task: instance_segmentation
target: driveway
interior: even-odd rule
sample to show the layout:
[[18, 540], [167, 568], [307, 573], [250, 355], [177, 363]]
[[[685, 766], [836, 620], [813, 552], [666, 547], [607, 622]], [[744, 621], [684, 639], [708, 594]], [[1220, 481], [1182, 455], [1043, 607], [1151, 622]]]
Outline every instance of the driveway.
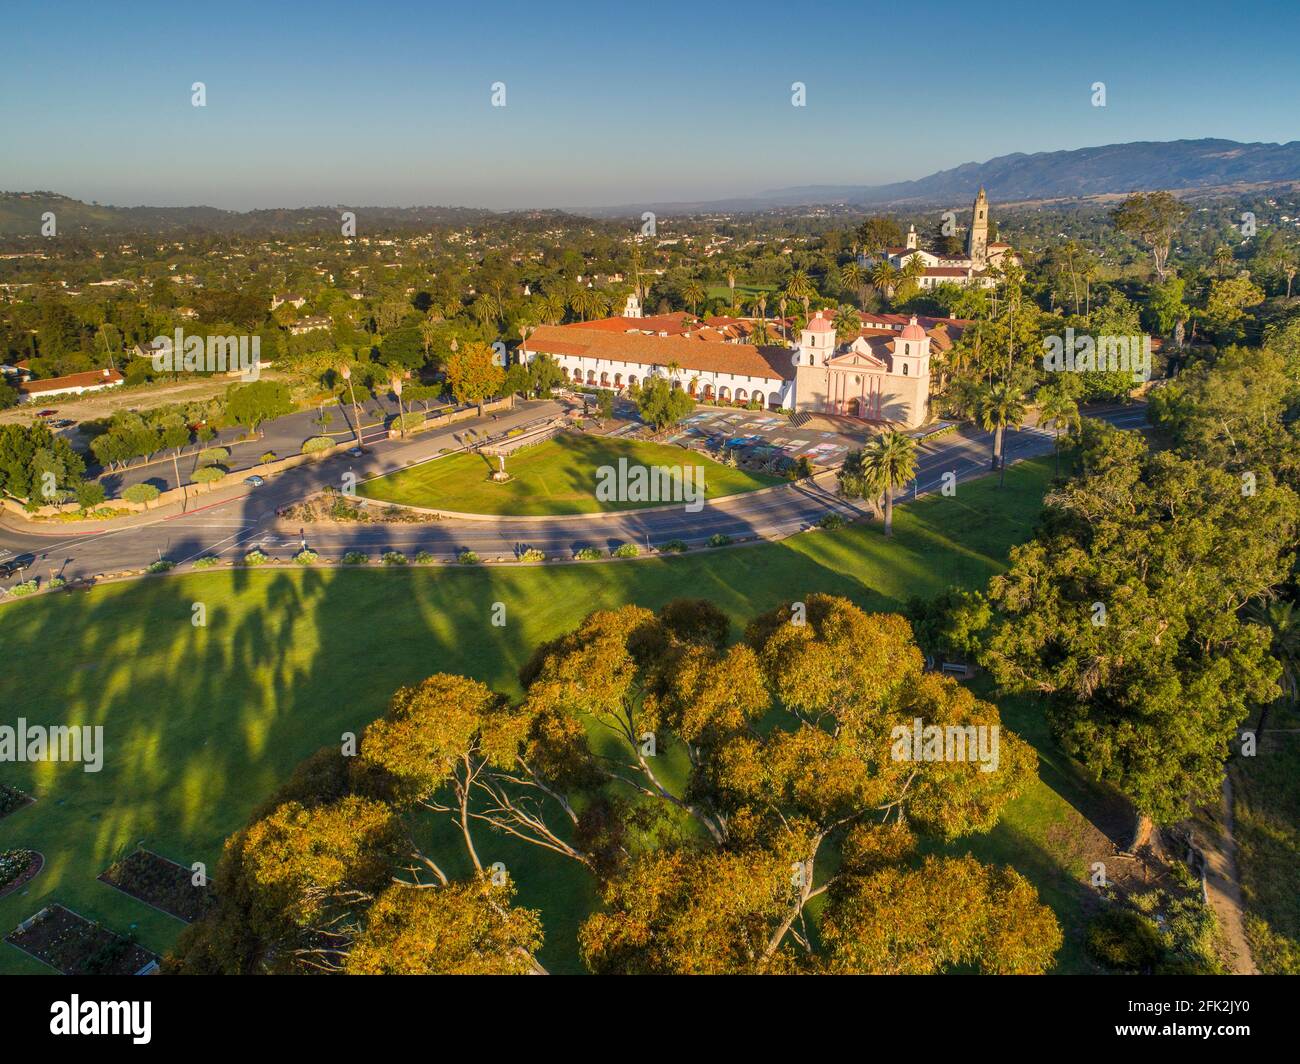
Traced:
[[[466, 430], [497, 431], [559, 411], [558, 403], [538, 401], [522, 404], [495, 422], [489, 418], [468, 420], [439, 433], [426, 434], [409, 441], [380, 441], [361, 460], [338, 456], [290, 470], [239, 497], [216, 501], [183, 515], [124, 528], [73, 535], [30, 535], [0, 526], [0, 559], [29, 552], [37, 555], [32, 574], [47, 579], [53, 571], [70, 578], [144, 567], [161, 557], [182, 563], [206, 554], [240, 557], [257, 544], [275, 557], [290, 558], [304, 540], [316, 551], [335, 558], [350, 549], [373, 555], [397, 549], [409, 556], [423, 549], [443, 558], [471, 549], [484, 558], [511, 557], [519, 549], [532, 546], [552, 556], [566, 556], [583, 545], [607, 548], [626, 542], [655, 546], [676, 538], [697, 547], [717, 533], [738, 539], [756, 536], [778, 538], [809, 527], [830, 510], [856, 515], [862, 508], [835, 497], [833, 473], [815, 482], [714, 501], [697, 513], [675, 510], [593, 514], [582, 520], [480, 522], [449, 520], [421, 524], [319, 525], [299, 531], [276, 518], [276, 510], [328, 485], [338, 486], [345, 471], [355, 473], [359, 479], [406, 466], [456, 444]], [[922, 446], [914, 488], [901, 493], [902, 502], [940, 490], [948, 472], [960, 481], [988, 472], [992, 434], [969, 427]], [[1009, 463], [1052, 452], [1052, 433], [1028, 426], [1007, 433], [1005, 446]], [[1122, 428], [1140, 427], [1147, 420], [1144, 406], [1130, 406], [1090, 412]]]

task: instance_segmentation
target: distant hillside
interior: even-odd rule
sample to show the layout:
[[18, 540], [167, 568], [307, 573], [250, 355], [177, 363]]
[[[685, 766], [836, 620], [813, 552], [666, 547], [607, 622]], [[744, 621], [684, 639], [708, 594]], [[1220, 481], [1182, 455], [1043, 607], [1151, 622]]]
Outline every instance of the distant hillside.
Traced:
[[452, 207], [321, 207], [258, 210], [239, 212], [204, 206], [182, 207], [119, 207], [85, 203], [50, 191], [0, 192], [0, 236], [39, 235], [43, 212], [54, 211], [60, 235], [120, 233], [161, 235], [200, 231], [222, 234], [263, 233], [285, 235], [339, 230], [341, 210], [355, 210], [364, 227], [372, 231], [388, 228], [475, 224], [492, 213], [478, 209]]
[[[449, 225], [465, 226], [508, 215], [525, 225], [574, 212], [597, 218], [639, 216], [645, 209], [667, 214], [743, 213], [818, 204], [844, 204], [869, 206], [964, 203], [983, 185], [994, 202], [1079, 198], [1154, 189], [1203, 189], [1239, 185], [1265, 185], [1300, 181], [1300, 141], [1278, 144], [1203, 139], [1162, 142], [1139, 142], [1033, 154], [1015, 153], [980, 163], [967, 163], [919, 179], [883, 185], [821, 185], [779, 189], [756, 196], [692, 202], [645, 203], [586, 210], [497, 212], [465, 207], [353, 207], [369, 231]], [[239, 212], [207, 207], [117, 207], [88, 204], [51, 192], [0, 192], [0, 237], [38, 234], [43, 211], [54, 210], [61, 235], [119, 232], [153, 235], [200, 231], [235, 234], [262, 233], [284, 235], [338, 230], [341, 206], [262, 210]]]
[[759, 198], [774, 205], [823, 202], [877, 204], [911, 202], [946, 202], [969, 197], [983, 184], [993, 201], [1069, 198], [1163, 188], [1196, 188], [1244, 183], [1267, 183], [1300, 180], [1300, 141], [1285, 144], [1243, 143], [1227, 140], [1203, 139], [1165, 142], [1139, 142], [1033, 154], [1015, 153], [980, 163], [968, 163], [915, 180], [877, 186], [814, 186], [776, 190]]

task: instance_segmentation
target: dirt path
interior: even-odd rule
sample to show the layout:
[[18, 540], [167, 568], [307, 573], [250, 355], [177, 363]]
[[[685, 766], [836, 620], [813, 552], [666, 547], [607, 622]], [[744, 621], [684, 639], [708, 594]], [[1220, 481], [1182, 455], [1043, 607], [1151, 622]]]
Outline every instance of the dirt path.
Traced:
[[1245, 935], [1245, 912], [1238, 876], [1234, 830], [1233, 790], [1230, 775], [1225, 772], [1219, 809], [1206, 811], [1217, 831], [1204, 831], [1199, 840], [1206, 862], [1206, 886], [1210, 904], [1216, 915], [1227, 947], [1231, 955], [1229, 961], [1234, 974], [1259, 975]]

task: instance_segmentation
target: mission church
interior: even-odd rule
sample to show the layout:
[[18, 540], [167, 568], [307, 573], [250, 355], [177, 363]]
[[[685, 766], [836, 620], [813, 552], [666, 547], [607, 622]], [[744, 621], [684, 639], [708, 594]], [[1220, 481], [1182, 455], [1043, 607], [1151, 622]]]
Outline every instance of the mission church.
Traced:
[[[914, 429], [928, 421], [932, 358], [949, 350], [970, 322], [960, 319], [862, 313], [860, 330], [844, 342], [838, 341], [833, 311], [816, 311], [800, 332], [797, 345], [752, 344], [755, 319], [718, 316], [701, 320], [683, 312], [645, 316], [635, 295], [631, 295], [621, 316], [560, 326], [542, 325], [527, 333], [519, 354], [525, 365], [541, 353], [554, 358], [572, 384], [623, 392], [660, 375], [704, 404], [755, 404], [772, 410], [832, 415]], [[913, 255], [961, 266], [926, 266], [927, 270], [959, 269], [967, 278], [984, 277], [986, 269], [1013, 254], [1007, 245], [988, 242], [988, 203], [983, 188], [976, 199], [964, 258], [949, 260], [917, 248], [914, 229], [905, 248], [888, 250], [905, 262]], [[778, 319], [774, 324], [784, 332], [789, 324]]]
[[[953, 284], [964, 287], [992, 287], [997, 283], [992, 270], [1010, 263], [1020, 264], [1020, 260], [1009, 244], [989, 241], [989, 205], [985, 190], [981, 187], [972, 206], [972, 221], [967, 233], [964, 255], [946, 255], [921, 248], [914, 224], [909, 229], [904, 246], [885, 248], [884, 259], [900, 271], [916, 259], [920, 270], [915, 279], [922, 290], [930, 290], [941, 284]], [[865, 256], [861, 260], [863, 265], [874, 265], [875, 260]]]

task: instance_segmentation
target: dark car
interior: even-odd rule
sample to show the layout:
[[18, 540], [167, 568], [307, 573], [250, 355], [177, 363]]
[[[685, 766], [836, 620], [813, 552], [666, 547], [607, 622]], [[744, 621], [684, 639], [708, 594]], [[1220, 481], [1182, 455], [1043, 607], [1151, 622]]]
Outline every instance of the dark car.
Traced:
[[348, 456], [356, 458], [362, 457], [365, 454], [361, 447], [354, 447], [345, 452]]
[[19, 557], [8, 561], [0, 561], [0, 579], [8, 579], [30, 568], [32, 557]]
[[57, 409], [45, 409], [37, 412], [37, 416], [43, 418], [51, 417], [57, 413]]

